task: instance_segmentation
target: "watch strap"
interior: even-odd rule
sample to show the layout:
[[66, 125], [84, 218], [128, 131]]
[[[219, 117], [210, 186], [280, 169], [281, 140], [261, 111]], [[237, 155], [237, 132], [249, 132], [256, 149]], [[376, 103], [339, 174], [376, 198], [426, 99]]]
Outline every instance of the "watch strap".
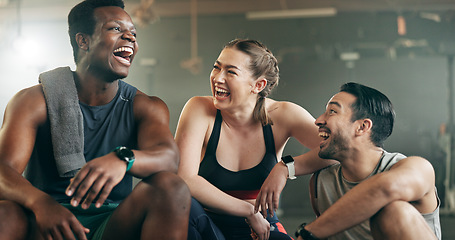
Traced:
[[132, 167], [134, 163], [134, 159], [127, 162], [127, 167], [126, 172], [128, 172]]
[[296, 232], [295, 233], [296, 238], [300, 237], [299, 236], [304, 240], [319, 240], [319, 238], [315, 237], [311, 232], [305, 229], [306, 223], [302, 223], [298, 228]]
[[296, 179], [295, 173], [295, 169], [294, 160], [292, 156], [290, 155], [289, 155], [282, 157], [282, 159], [283, 162], [286, 166], [288, 170], [288, 178], [292, 180], [292, 179]]

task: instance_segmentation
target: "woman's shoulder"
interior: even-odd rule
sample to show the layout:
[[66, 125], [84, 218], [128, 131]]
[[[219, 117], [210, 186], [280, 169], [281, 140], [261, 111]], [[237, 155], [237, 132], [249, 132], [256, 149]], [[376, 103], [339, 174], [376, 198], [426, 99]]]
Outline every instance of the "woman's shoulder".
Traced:
[[211, 96], [193, 96], [188, 100], [186, 104], [188, 105], [188, 104], [205, 105], [210, 105], [213, 101]]
[[210, 97], [204, 96], [197, 96], [189, 99], [184, 106], [180, 115], [179, 120], [177, 127], [176, 138], [178, 137], [179, 139], [184, 135], [183, 132], [189, 132], [192, 134], [185, 134], [188, 136], [201, 136], [200, 134], [206, 133], [213, 124], [216, 114], [216, 108], [214, 107]]
[[271, 100], [266, 103], [268, 114], [272, 120], [275, 126], [275, 124], [286, 129], [289, 129], [297, 127], [302, 127], [309, 126], [313, 127], [315, 119], [308, 111], [301, 106], [292, 102], [286, 101], [279, 101]]
[[266, 100], [266, 107], [267, 111], [271, 116], [275, 115], [292, 114], [302, 111], [307, 112], [304, 108], [299, 105], [292, 102], [286, 101], [278, 101], [268, 98]]
[[207, 116], [215, 116], [216, 114], [217, 109], [214, 107], [212, 97], [210, 96], [194, 96], [189, 99], [186, 103], [184, 107], [183, 111], [192, 115]]

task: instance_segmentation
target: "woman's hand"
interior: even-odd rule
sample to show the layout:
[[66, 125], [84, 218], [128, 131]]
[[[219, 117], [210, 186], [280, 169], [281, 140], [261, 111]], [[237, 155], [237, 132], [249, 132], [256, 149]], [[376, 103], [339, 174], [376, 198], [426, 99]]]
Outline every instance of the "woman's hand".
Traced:
[[277, 163], [267, 177], [262, 186], [254, 204], [255, 208], [254, 209], [255, 213], [260, 212], [264, 218], [267, 216], [267, 210], [271, 217], [273, 216], [276, 209], [278, 209], [279, 203], [279, 197], [286, 184], [287, 178], [288, 173], [287, 168], [284, 164]]
[[269, 238], [270, 232], [270, 223], [258, 212], [252, 215], [248, 216], [246, 220], [248, 224], [249, 224], [252, 231], [251, 237], [255, 240], [266, 240]]

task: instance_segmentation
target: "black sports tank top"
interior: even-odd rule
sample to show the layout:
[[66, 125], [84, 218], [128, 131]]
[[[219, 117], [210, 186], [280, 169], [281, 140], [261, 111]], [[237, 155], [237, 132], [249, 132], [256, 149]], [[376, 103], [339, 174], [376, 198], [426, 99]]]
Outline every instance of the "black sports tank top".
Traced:
[[222, 119], [221, 113], [218, 109], [216, 114], [215, 123], [210, 137], [204, 157], [200, 164], [199, 171], [199, 175], [203, 177], [212, 184], [221, 190], [235, 197], [242, 199], [255, 199], [263, 183], [274, 166], [277, 162], [275, 146], [272, 129], [270, 125], [263, 126], [263, 131], [266, 149], [266, 152], [261, 162], [257, 165], [251, 168], [234, 172], [225, 168], [219, 164], [216, 158], [216, 151], [220, 134]]

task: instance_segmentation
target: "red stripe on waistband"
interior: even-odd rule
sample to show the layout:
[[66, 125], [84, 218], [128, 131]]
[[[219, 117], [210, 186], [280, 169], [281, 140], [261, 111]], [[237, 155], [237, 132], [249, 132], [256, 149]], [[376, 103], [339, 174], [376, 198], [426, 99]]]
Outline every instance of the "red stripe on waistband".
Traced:
[[232, 196], [243, 200], [250, 199], [256, 199], [257, 196], [259, 192], [259, 190], [239, 190], [235, 191], [224, 191], [228, 194]]

